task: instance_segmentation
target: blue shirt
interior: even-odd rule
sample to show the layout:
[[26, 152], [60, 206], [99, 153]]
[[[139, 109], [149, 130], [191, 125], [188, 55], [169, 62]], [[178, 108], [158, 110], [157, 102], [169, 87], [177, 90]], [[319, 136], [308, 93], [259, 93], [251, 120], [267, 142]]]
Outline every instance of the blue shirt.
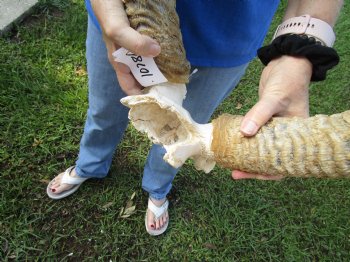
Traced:
[[[257, 50], [262, 44], [274, 14], [279, 4], [279, 0], [177, 0], [176, 6], [180, 21], [180, 27], [182, 34], [187, 58], [191, 64], [196, 66], [229, 67], [238, 66], [246, 63], [253, 59], [256, 55]], [[92, 11], [90, 0], [85, 0], [88, 12], [97, 27], [99, 27], [97, 20]]]

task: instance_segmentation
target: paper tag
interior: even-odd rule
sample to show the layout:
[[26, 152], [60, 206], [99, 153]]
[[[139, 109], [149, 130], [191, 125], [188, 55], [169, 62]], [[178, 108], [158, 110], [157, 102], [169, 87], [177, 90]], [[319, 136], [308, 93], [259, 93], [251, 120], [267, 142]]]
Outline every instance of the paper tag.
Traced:
[[157, 84], [166, 82], [168, 81], [163, 74], [162, 74], [154, 61], [154, 59], [150, 57], [145, 57], [136, 55], [124, 48], [120, 48], [112, 54], [116, 62], [119, 62], [127, 65], [136, 79], [142, 86], [146, 87]]

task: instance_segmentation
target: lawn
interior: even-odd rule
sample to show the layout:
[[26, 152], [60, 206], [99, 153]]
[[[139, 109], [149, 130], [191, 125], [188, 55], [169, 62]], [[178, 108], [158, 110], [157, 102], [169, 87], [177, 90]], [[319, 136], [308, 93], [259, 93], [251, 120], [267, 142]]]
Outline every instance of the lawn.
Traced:
[[[350, 180], [286, 179], [280, 182], [258, 181], [234, 181], [230, 179], [230, 171], [217, 167], [209, 174], [196, 171], [190, 161], [185, 165], [175, 179], [173, 189], [169, 196], [171, 221], [167, 232], [159, 237], [151, 237], [145, 232], [144, 219], [147, 197], [141, 188], [142, 171], [150, 144], [147, 138], [129, 126], [123, 141], [118, 149], [109, 176], [102, 180], [89, 180], [71, 197], [58, 201], [49, 200], [45, 192], [47, 184], [56, 174], [75, 162], [83, 129], [87, 104], [87, 81], [85, 55], [86, 15], [83, 0], [47, 0], [41, 2], [34, 14], [18, 25], [0, 40], [0, 261], [66, 260], [71, 261], [253, 261], [350, 261]], [[310, 88], [310, 114], [332, 114], [350, 109], [350, 6], [345, 5], [335, 29], [338, 38], [335, 46], [341, 58], [340, 64], [328, 73], [327, 81], [312, 84]], [[262, 65], [256, 60], [251, 63], [246, 75], [236, 90], [215, 112], [215, 116], [224, 112], [243, 115], [257, 100], [257, 88]], [[137, 208], [129, 217], [123, 216], [125, 208], [133, 205]], [[267, 39], [271, 39], [271, 33], [278, 23], [281, 15], [280, 9]]]

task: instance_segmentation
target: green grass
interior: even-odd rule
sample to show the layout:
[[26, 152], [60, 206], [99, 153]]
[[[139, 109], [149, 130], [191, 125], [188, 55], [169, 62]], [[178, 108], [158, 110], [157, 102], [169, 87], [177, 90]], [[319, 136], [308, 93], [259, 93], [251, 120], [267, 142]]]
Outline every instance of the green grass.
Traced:
[[[83, 0], [57, 1], [43, 1], [35, 13], [0, 40], [0, 261], [66, 260], [71, 261], [130, 261], [350, 261], [350, 180], [286, 179], [280, 182], [254, 181], [232, 181], [228, 170], [217, 168], [207, 175], [194, 169], [191, 163], [185, 165], [174, 181], [174, 187], [169, 197], [171, 201], [170, 211], [171, 221], [168, 231], [162, 236], [156, 238], [148, 236], [143, 227], [147, 196], [141, 189], [142, 170], [150, 144], [148, 140], [130, 126], [122, 143], [119, 147], [110, 173], [105, 180], [88, 180], [74, 196], [60, 201], [51, 201], [45, 193], [47, 182], [56, 174], [75, 162], [84, 123], [87, 104], [87, 82], [85, 56], [86, 15]], [[330, 114], [350, 109], [350, 34], [349, 5], [345, 5], [336, 28], [338, 38], [335, 46], [341, 58], [340, 64], [329, 73], [326, 81], [312, 85], [310, 89], [311, 114], [321, 113]], [[256, 102], [259, 77], [262, 67], [259, 61], [253, 61], [236, 91], [218, 108], [215, 115], [222, 113], [243, 114]], [[136, 212], [128, 218], [120, 218], [119, 213], [126, 203], [135, 191]], [[271, 28], [275, 28], [281, 13], [280, 9], [277, 18]]]

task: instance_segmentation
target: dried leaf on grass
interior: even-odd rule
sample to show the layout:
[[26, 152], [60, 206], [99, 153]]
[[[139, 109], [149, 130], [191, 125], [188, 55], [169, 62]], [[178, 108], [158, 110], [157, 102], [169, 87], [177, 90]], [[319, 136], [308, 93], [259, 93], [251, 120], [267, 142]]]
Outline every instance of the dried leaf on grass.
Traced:
[[76, 66], [75, 73], [77, 76], [86, 76], [87, 74], [86, 70], [84, 70], [86, 69], [80, 66], [78, 66], [77, 68]]
[[125, 208], [124, 214], [131, 214], [135, 211], [136, 207], [135, 205], [130, 207], [126, 209]]
[[124, 207], [122, 207], [120, 211], [119, 216], [122, 216], [124, 211]]
[[234, 108], [239, 109], [243, 108], [242, 107], [242, 104], [241, 103], [237, 103], [236, 107]]
[[45, 184], [49, 184], [50, 182], [50, 180], [45, 179], [41, 179], [38, 181]]
[[34, 138], [34, 140], [32, 146], [32, 147], [36, 147], [41, 144], [42, 144], [43, 141], [39, 139]]
[[128, 208], [132, 206], [133, 206], [133, 201], [129, 200], [130, 201], [127, 201], [125, 208], [127, 209]]
[[202, 245], [206, 248], [211, 249], [216, 249], [217, 248], [214, 244], [210, 243], [205, 243]]
[[135, 213], [136, 207], [137, 206], [132, 206], [128, 208], [126, 208], [121, 216], [121, 218], [125, 218], [129, 217], [133, 214]]
[[114, 204], [114, 202], [109, 202], [107, 203], [101, 208], [106, 209], [108, 208]]
[[136, 194], [136, 192], [134, 192], [131, 196], [129, 200], [126, 203], [125, 207], [122, 207], [120, 212], [119, 215], [122, 218], [127, 218], [131, 216], [131, 215], [135, 213], [136, 209], [136, 205], [134, 205], [133, 199], [135, 198]]

